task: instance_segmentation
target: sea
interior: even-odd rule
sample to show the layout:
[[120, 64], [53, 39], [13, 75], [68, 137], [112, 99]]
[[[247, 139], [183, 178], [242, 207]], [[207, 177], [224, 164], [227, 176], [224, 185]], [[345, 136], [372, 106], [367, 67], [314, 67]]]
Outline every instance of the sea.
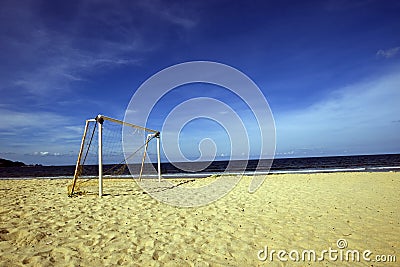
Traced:
[[[203, 178], [211, 175], [232, 174], [230, 175], [241, 174], [250, 175], [259, 174], [309, 173], [342, 172], [385, 172], [389, 171], [400, 172], [400, 154], [384, 154], [382, 155], [331, 156], [327, 157], [278, 158], [273, 160], [252, 160], [244, 161], [240, 160], [226, 161], [214, 161], [206, 164], [203, 162], [181, 163], [177, 164], [171, 163], [161, 163], [162, 174], [163, 178]], [[73, 177], [75, 166], [37, 166], [9, 167], [0, 167], [0, 179], [27, 179], [38, 178], [61, 179], [69, 179]], [[89, 172], [85, 175], [96, 177], [97, 173], [97, 166], [88, 166], [84, 168]], [[131, 177], [128, 168], [116, 178], [122, 178]], [[104, 164], [103, 169], [105, 172], [113, 166]], [[148, 177], [155, 176], [157, 174], [152, 174]], [[133, 168], [139, 169], [139, 165]]]

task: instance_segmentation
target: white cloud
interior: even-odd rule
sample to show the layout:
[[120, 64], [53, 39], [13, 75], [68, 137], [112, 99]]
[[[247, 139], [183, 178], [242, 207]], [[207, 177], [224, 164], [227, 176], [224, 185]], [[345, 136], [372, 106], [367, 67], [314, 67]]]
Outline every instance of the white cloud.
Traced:
[[21, 112], [0, 108], [0, 112], [3, 117], [0, 127], [0, 138], [2, 153], [13, 152], [20, 155], [24, 154], [41, 155], [53, 155], [69, 153], [71, 151], [77, 151], [79, 148], [79, 144], [83, 131], [84, 125], [74, 125], [67, 117], [48, 112]]
[[38, 155], [43, 156], [49, 155], [49, 152], [45, 151], [47, 152], [34, 152], [34, 155]]
[[335, 90], [325, 98], [305, 109], [288, 111], [290, 112], [275, 115], [277, 131], [277, 145], [279, 153], [283, 153], [301, 148], [310, 149], [310, 152], [332, 154], [340, 153], [346, 151], [353, 153], [371, 153], [394, 152], [400, 150], [400, 125], [391, 122], [399, 120], [400, 108], [400, 77], [397, 71], [393, 73], [371, 80], [351, 85]]
[[153, 24], [163, 27], [168, 27], [163, 24], [172, 25], [185, 29], [189, 28], [195, 24], [194, 20], [190, 17], [177, 5], [170, 6], [158, 1], [145, 4], [134, 1], [130, 2], [86, 1], [80, 1], [79, 6], [69, 5], [70, 10], [66, 10], [67, 17], [62, 19], [54, 16], [41, 5], [52, 5], [52, 2], [35, 3], [23, 5], [11, 2], [5, 4], [2, 8], [3, 12], [0, 18], [0, 29], [2, 42], [1, 46], [0, 59], [8, 65], [9, 73], [5, 73], [0, 89], [7, 88], [14, 88], [23, 89], [36, 96], [43, 96], [54, 95], [72, 90], [71, 83], [86, 81], [86, 77], [93, 72], [98, 73], [113, 68], [129, 65], [140, 65], [143, 59], [142, 54], [158, 48], [164, 37], [153, 31]]
[[[142, 1], [138, 2], [138, 5], [144, 8], [148, 11], [154, 14], [155, 17], [158, 17], [165, 21], [176, 25], [185, 28], [189, 29], [197, 25], [197, 22], [191, 13], [189, 16], [190, 11], [188, 7], [189, 6], [194, 4], [187, 2], [184, 6], [180, 3], [166, 2], [158, 0], [154, 0], [152, 1]], [[194, 11], [197, 9], [193, 7]]]
[[395, 48], [385, 49], [387, 50], [382, 50], [382, 49], [377, 51], [376, 55], [380, 57], [389, 58], [391, 58], [397, 55], [400, 50], [400, 47], [393, 47]]
[[7, 130], [12, 131], [16, 131], [20, 129], [35, 129], [39, 128], [42, 129], [51, 128], [59, 125], [61, 120], [62, 121], [66, 119], [61, 116], [47, 112], [20, 112], [1, 108], [0, 111], [3, 117], [2, 122], [0, 125], [0, 131], [4, 131]]

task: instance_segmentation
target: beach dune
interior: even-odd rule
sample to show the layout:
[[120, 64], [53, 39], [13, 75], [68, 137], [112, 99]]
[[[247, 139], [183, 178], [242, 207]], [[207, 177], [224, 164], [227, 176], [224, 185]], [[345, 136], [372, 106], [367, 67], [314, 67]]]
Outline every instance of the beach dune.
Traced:
[[[105, 196], [87, 195], [69, 198], [65, 187], [72, 181], [59, 179], [0, 180], [0, 266], [109, 266], [116, 265], [141, 266], [293, 266], [398, 266], [400, 254], [400, 200], [398, 193], [400, 186], [400, 174], [395, 172], [355, 173], [291, 174], [268, 175], [260, 188], [253, 194], [247, 193], [251, 177], [243, 177], [235, 188], [227, 195], [211, 204], [195, 208], [174, 207], [157, 201], [147, 194], [132, 180], [107, 180], [104, 185]], [[200, 185], [213, 177], [192, 181], [186, 186]], [[383, 259], [396, 262], [376, 262]], [[361, 257], [357, 262], [357, 251]], [[315, 251], [314, 259], [310, 251]]]

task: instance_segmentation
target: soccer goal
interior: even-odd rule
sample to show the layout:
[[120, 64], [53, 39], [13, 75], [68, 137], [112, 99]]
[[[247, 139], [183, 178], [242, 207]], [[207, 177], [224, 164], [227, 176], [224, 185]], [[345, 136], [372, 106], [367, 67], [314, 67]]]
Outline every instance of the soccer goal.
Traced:
[[92, 194], [98, 191], [99, 196], [103, 195], [103, 179], [127, 178], [131, 177], [140, 180], [143, 178], [157, 178], [161, 181], [160, 150], [160, 132], [102, 115], [98, 115], [95, 119], [86, 120], [86, 122], [76, 165], [73, 180], [68, 189], [69, 196], [86, 193]]

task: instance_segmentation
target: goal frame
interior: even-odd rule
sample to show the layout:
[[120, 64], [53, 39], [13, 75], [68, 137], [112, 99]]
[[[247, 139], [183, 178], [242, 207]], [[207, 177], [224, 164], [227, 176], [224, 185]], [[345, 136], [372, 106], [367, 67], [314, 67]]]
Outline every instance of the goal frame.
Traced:
[[160, 132], [155, 130], [140, 126], [130, 123], [109, 117], [100, 114], [94, 119], [90, 119], [86, 120], [85, 125], [84, 131], [81, 142], [80, 149], [77, 160], [70, 195], [73, 195], [75, 186], [79, 175], [81, 166], [80, 164], [85, 145], [85, 141], [89, 125], [89, 123], [97, 122], [98, 134], [98, 173], [99, 177], [98, 186], [98, 194], [101, 198], [103, 194], [103, 142], [102, 137], [103, 123], [105, 120], [134, 128], [151, 133], [147, 135], [139, 176], [139, 180], [140, 182], [143, 171], [144, 164], [147, 153], [148, 143], [152, 138], [156, 138], [157, 144], [157, 167], [158, 181], [161, 182], [161, 173], [160, 150]]

